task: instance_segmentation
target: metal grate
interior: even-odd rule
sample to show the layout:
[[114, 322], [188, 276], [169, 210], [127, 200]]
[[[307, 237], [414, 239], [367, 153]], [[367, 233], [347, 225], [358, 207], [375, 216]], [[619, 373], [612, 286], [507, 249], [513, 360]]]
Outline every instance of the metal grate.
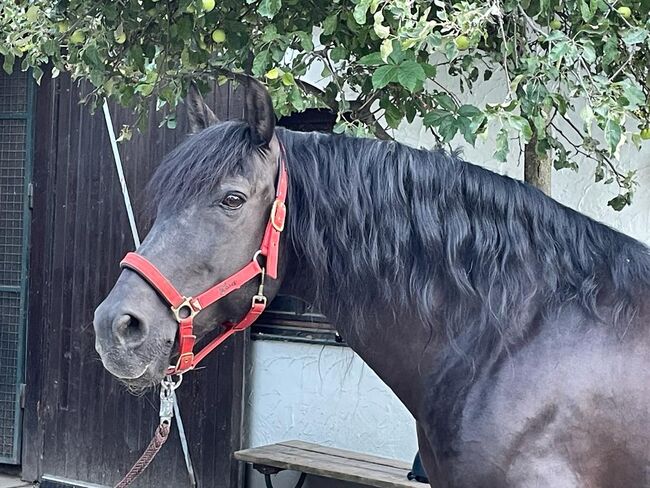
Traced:
[[14, 74], [10, 76], [3, 73], [0, 77], [0, 112], [19, 113], [27, 111], [27, 79], [28, 73], [14, 70]]
[[0, 123], [0, 285], [18, 287], [22, 285], [23, 237], [24, 180], [26, 153], [26, 120], [12, 120], [2, 119]]
[[18, 350], [19, 332], [21, 321], [21, 304], [20, 293], [6, 292], [0, 292], [0, 426], [0, 456], [13, 458], [15, 445], [16, 413], [17, 390], [16, 381], [18, 371]]
[[23, 376], [25, 312], [27, 242], [29, 229], [26, 225], [26, 197], [25, 190], [28, 179], [31, 159], [31, 130], [32, 118], [29, 112], [33, 104], [30, 74], [17, 71], [11, 77], [0, 71], [0, 463], [18, 463], [20, 456], [20, 432], [21, 414], [18, 393]]

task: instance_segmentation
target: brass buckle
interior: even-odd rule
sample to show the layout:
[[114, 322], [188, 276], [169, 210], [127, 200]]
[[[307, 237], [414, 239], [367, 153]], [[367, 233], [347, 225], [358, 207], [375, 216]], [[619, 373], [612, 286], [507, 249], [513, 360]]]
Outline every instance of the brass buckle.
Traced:
[[283, 218], [282, 225], [278, 226], [275, 219], [276, 217], [277, 210], [281, 205], [284, 211], [286, 216], [286, 207], [284, 203], [280, 200], [276, 199], [273, 204], [271, 211], [270, 218], [271, 223], [273, 227], [276, 231], [281, 232], [284, 230], [286, 217]]
[[267, 303], [268, 300], [266, 296], [258, 294], [259, 295], [254, 295], [252, 298], [252, 302], [251, 307], [253, 307], [257, 304], [261, 304], [264, 307], [266, 307]]
[[[194, 318], [199, 312], [201, 308], [195, 309], [192, 303], [192, 298], [183, 297], [183, 302], [177, 307], [171, 307], [171, 310], [175, 318], [179, 323], [183, 320], [190, 319]], [[185, 309], [189, 310], [188, 311], [187, 316], [183, 317], [181, 315], [181, 311]]]

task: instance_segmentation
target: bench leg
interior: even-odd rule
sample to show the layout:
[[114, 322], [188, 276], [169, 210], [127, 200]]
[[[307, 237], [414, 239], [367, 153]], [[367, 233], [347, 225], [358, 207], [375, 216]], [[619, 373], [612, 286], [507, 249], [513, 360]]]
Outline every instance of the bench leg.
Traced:
[[[294, 488], [302, 488], [306, 478], [306, 473], [301, 473], [299, 479]], [[269, 488], [274, 488], [272, 483], [271, 476], [270, 474], [264, 474], [266, 487]]]

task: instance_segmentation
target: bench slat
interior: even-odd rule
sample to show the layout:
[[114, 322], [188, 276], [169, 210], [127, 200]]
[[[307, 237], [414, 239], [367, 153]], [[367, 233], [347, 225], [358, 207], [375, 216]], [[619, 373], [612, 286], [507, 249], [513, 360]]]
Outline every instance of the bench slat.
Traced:
[[387, 458], [351, 451], [334, 448], [302, 441], [286, 441], [279, 444], [293, 447], [315, 452], [336, 456], [340, 456], [360, 461], [388, 466], [403, 470], [410, 471], [412, 465], [403, 461]]
[[380, 488], [424, 488], [428, 485], [407, 480], [406, 476], [410, 469], [410, 465], [400, 461], [343, 450], [300, 441], [287, 441], [276, 444], [243, 450], [235, 453], [235, 458], [241, 461], [284, 469], [299, 471], [304, 473], [363, 484]]

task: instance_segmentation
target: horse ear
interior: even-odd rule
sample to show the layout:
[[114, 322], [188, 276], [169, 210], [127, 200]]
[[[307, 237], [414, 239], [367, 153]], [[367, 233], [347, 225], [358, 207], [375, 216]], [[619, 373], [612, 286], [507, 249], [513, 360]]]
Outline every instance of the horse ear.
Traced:
[[196, 84], [191, 82], [186, 100], [190, 131], [192, 133], [196, 133], [218, 122], [218, 119], [214, 113], [205, 102]]
[[268, 146], [273, 137], [276, 123], [275, 115], [271, 98], [265, 86], [253, 78], [249, 77], [246, 86], [247, 90], [246, 97], [246, 120], [252, 129], [256, 144], [260, 146]]

